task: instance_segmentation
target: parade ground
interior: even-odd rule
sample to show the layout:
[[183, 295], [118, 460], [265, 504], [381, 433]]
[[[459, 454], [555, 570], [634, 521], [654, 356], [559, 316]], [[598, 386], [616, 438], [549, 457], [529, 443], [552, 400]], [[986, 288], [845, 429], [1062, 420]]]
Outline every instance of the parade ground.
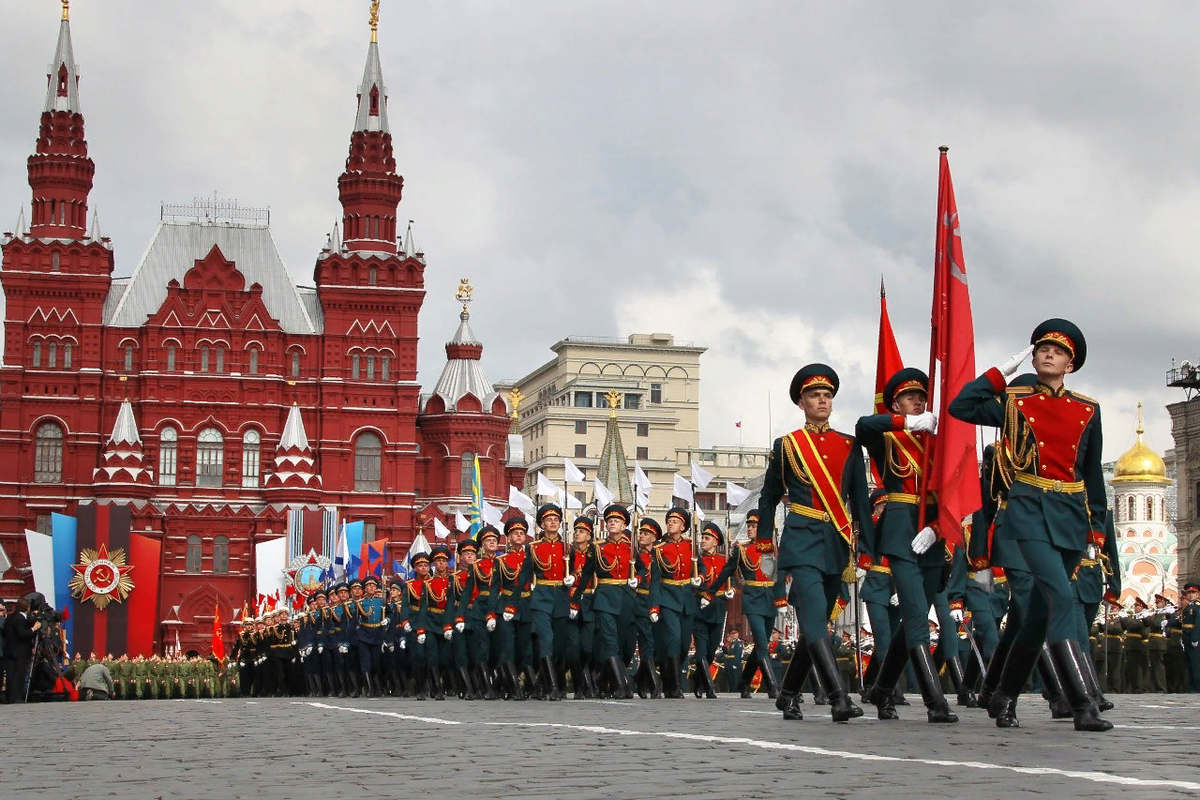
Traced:
[[1115, 695], [1118, 709], [1105, 715], [1117, 726], [1107, 734], [1075, 734], [1070, 721], [1051, 721], [1040, 698], [1026, 695], [1020, 703], [1022, 728], [1000, 732], [982, 711], [959, 709], [962, 721], [956, 726], [930, 726], [920, 706], [901, 707], [902, 721], [881, 724], [870, 714], [849, 724], [831, 724], [827, 707], [806, 702], [804, 722], [784, 722], [764, 695], [748, 701], [725, 695], [718, 701], [419, 702], [414, 700], [246, 699], [39, 704], [5, 708], [0, 796], [7, 798], [251, 798], [366, 797], [579, 798], [872, 798], [1121, 797], [1125, 799], [1200, 796], [1196, 741], [1200, 728], [1200, 695]]

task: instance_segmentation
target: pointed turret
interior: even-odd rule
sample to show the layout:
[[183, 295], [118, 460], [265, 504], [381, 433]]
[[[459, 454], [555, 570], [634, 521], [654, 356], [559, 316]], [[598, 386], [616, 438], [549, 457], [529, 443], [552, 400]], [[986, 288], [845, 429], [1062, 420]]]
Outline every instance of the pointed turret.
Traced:
[[464, 398], [470, 397], [467, 406], [469, 410], [482, 411], [497, 409], [507, 419], [507, 407], [483, 371], [481, 360], [483, 346], [470, 328], [468, 307], [473, 289], [466, 279], [462, 279], [457, 297], [462, 304], [459, 326], [453, 338], [445, 346], [447, 362], [429, 400], [436, 398], [440, 400], [444, 409], [448, 411], [457, 411]]
[[21, 238], [27, 233], [24, 209], [23, 204], [20, 209], [14, 234], [17, 238]]
[[130, 400], [126, 398], [122, 403], [102, 456], [103, 465], [93, 471], [93, 483], [98, 497], [113, 498], [146, 498], [153, 490], [153, 473], [146, 468], [142, 442]]
[[90, 239], [94, 241], [100, 241], [103, 237], [99, 223], [98, 210], [93, 210], [91, 224], [87, 236]]
[[321, 478], [315, 471], [315, 460], [306, 433], [299, 405], [292, 403], [274, 458], [274, 471], [266, 479], [266, 489], [272, 492], [272, 498], [284, 502], [302, 502], [316, 498], [322, 485]]
[[605, 396], [611, 409], [606, 425], [605, 435], [599, 460], [597, 477], [615, 496], [618, 502], [629, 505], [634, 498], [617, 417], [617, 406], [620, 402], [622, 395], [613, 389]]
[[78, 91], [78, 68], [74, 60], [69, 18], [69, 0], [63, 0], [63, 10], [58, 39], [54, 56], [50, 63], [47, 75], [48, 83], [44, 107], [44, 112], [68, 112], [81, 113]]

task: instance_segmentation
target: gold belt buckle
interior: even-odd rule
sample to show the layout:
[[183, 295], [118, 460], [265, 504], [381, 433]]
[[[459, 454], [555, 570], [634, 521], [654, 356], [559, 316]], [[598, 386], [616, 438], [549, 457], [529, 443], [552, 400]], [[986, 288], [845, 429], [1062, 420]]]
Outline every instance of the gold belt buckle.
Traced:
[[822, 516], [823, 521], [830, 522], [831, 518], [830, 514], [828, 512], [824, 512]]
[[1063, 481], [1059, 480], [1054, 480], [1052, 487], [1053, 491], [1057, 492], [1061, 492], [1063, 489]]

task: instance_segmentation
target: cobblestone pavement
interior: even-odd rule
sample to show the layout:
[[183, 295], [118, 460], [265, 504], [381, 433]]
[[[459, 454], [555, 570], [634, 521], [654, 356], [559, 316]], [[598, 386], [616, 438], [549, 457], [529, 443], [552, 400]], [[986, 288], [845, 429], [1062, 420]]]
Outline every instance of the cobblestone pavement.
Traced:
[[929, 726], [919, 705], [901, 708], [902, 721], [881, 724], [870, 714], [843, 726], [830, 723], [827, 707], [805, 703], [805, 722], [784, 722], [764, 695], [746, 701], [727, 695], [716, 701], [419, 702], [412, 699], [159, 701], [2, 706], [0, 797], [10, 800], [65, 798], [288, 798], [321, 797], [646, 798], [932, 798], [1121, 797], [1126, 799], [1200, 796], [1200, 695], [1114, 696], [1118, 708], [1106, 715], [1117, 727], [1107, 734], [1076, 734], [1069, 721], [1052, 721], [1039, 697], [1022, 697], [1019, 730], [999, 731], [981, 710], [958, 709], [963, 722], [955, 726]]

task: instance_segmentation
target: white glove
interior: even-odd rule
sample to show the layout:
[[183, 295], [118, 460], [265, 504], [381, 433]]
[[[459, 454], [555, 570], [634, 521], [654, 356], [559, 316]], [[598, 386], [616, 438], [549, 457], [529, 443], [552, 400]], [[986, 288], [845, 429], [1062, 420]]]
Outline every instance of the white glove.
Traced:
[[727, 599], [731, 599], [735, 596], [735, 591], [732, 586], [725, 590], [724, 595]]
[[691, 578], [691, 583], [693, 587], [697, 587], [701, 586], [702, 582], [702, 578], [699, 576], [695, 576]]
[[937, 539], [936, 534], [931, 527], [925, 526], [914, 538], [911, 544], [911, 548], [914, 553], [919, 555], [924, 553], [930, 549]]
[[401, 639], [399, 643], [399, 648], [403, 650], [407, 648], [407, 640], [405, 639]]
[[710, 600], [707, 598], [701, 598], [699, 604], [701, 609], [703, 609], [710, 605]]
[[574, 575], [569, 574], [564, 577], [563, 582], [564, 586], [570, 587], [574, 584], [576, 579]]
[[899, 599], [897, 594], [893, 594], [888, 602], [892, 606], [899, 606]]
[[636, 589], [639, 584], [638, 577], [632, 577], [627, 580], [627, 585], [631, 588]]
[[855, 575], [856, 573], [856, 580], [862, 580], [866, 576], [867, 572], [864, 568], [858, 567], [860, 568], [856, 568]]
[[444, 639], [448, 641], [452, 639], [454, 633], [453, 629], [448, 629], [443, 632]]
[[387, 626], [389, 622], [389, 618], [385, 616], [384, 618], [383, 616], [381, 623], [382, 625]]
[[912, 432], [922, 432], [935, 433], [937, 426], [937, 417], [933, 412], [927, 411], [920, 414], [914, 414], [906, 415], [906, 429]]
[[403, 629], [405, 633], [411, 633], [412, 629], [411, 625], [409, 621], [405, 621], [403, 624]]
[[1087, 558], [1090, 560], [1095, 560], [1097, 557], [1097, 547], [1093, 544], [1089, 544], [1087, 547]]
[[951, 609], [950, 615], [956, 624], [962, 624], [964, 620], [964, 612], [960, 609]]
[[456, 631], [462, 633], [465, 629], [465, 622], [456, 622], [454, 627]]
[[1007, 361], [997, 368], [1005, 378], [1011, 376], [1032, 353], [1035, 348], [1031, 345], [1014, 355]]
[[505, 611], [502, 615], [503, 620], [506, 622], [511, 622], [515, 618], [515, 614], [511, 612]]
[[579, 609], [571, 608], [569, 611], [569, 618], [573, 620], [577, 618], [579, 614]]
[[494, 618], [486, 620], [486, 629], [490, 632], [494, 631], [496, 627], [496, 621]]
[[424, 644], [426, 639], [426, 634], [422, 633], [417, 635], [417, 640], [418, 644]]
[[660, 615], [656, 612], [650, 612], [649, 616], [651, 623], [656, 623], [660, 620]]

